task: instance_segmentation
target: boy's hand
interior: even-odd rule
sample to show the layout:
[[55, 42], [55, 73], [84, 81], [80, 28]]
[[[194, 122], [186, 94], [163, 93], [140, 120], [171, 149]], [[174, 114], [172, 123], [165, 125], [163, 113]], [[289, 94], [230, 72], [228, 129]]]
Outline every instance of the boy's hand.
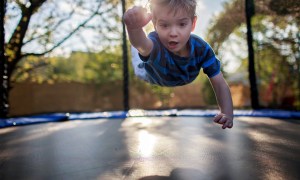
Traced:
[[133, 30], [142, 28], [151, 21], [152, 17], [153, 16], [149, 13], [146, 12], [148, 11], [144, 8], [139, 6], [134, 6], [134, 7], [126, 11], [123, 18], [125, 25], [126, 23], [127, 29]]
[[217, 114], [214, 118], [214, 122], [220, 124], [224, 125], [222, 127], [223, 129], [228, 128], [232, 128], [233, 126], [233, 118], [222, 113]]

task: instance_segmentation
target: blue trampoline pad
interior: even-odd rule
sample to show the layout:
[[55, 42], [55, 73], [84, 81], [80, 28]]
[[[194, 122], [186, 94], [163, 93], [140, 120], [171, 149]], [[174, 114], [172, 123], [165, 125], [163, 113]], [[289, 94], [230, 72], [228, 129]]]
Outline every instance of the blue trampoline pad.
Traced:
[[[38, 123], [53, 122], [58, 122], [68, 120], [77, 120], [101, 119], [105, 118], [110, 119], [117, 119], [131, 117], [161, 117], [168, 116], [191, 117], [213, 117], [220, 111], [216, 110], [179, 110], [175, 109], [161, 110], [151, 110], [133, 109], [127, 112], [123, 111], [97, 112], [72, 113], [62, 113], [44, 114], [31, 116], [8, 118], [4, 119], [0, 119], [0, 128], [8, 127], [13, 126], [34, 124]], [[234, 110], [234, 117], [265, 117], [287, 119], [300, 119], [300, 111], [271, 110]]]

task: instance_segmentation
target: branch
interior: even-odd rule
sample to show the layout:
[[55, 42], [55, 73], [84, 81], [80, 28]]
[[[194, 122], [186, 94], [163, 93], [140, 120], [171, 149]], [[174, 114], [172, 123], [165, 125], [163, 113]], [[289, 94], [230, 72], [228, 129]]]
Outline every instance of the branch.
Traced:
[[101, 3], [100, 3], [96, 11], [88, 18], [84, 21], [69, 34], [59, 42], [51, 48], [42, 53], [27, 53], [22, 55], [22, 57], [33, 56], [42, 56], [49, 53], [50, 52], [51, 52], [62, 44], [73, 35], [82, 27], [83, 27], [92, 19], [97, 15], [103, 15], [103, 13], [109, 12], [115, 8], [115, 6], [113, 6], [104, 12], [98, 13], [99, 8], [100, 10]]
[[50, 32], [51, 32], [59, 27], [62, 23], [71, 18], [75, 11], [73, 10], [67, 17], [62, 19], [51, 29], [50, 29], [46, 32], [45, 33], [38, 36], [34, 37], [23, 43], [23, 45], [27, 44], [33, 41], [34, 40], [47, 36], [49, 35], [46, 35]]

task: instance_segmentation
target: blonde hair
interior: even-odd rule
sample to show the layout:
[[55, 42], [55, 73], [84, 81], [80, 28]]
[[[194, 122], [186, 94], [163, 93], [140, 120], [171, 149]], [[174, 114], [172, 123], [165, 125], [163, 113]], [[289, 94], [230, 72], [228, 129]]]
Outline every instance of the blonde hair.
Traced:
[[[150, 5], [150, 9], [153, 14], [155, 7], [156, 6], [166, 6], [170, 7], [170, 11], [175, 13], [176, 14], [178, 10], [183, 10], [183, 11], [188, 13], [191, 17], [191, 18], [195, 18], [193, 17], [196, 16], [196, 8], [197, 4], [196, 0], [149, 0]], [[154, 15], [155, 18], [155, 14], [152, 15]]]

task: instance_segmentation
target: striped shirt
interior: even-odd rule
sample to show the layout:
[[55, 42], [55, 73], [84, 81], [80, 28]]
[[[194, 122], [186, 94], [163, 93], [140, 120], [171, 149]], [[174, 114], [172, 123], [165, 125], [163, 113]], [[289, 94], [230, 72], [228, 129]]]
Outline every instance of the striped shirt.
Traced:
[[187, 84], [192, 82], [198, 75], [202, 67], [204, 72], [210, 78], [220, 73], [220, 61], [216, 58], [215, 54], [209, 44], [199, 37], [193, 34], [192, 33], [188, 42], [190, 49], [189, 57], [181, 57], [171, 52], [164, 47], [160, 41], [157, 33], [154, 31], [147, 36], [153, 41], [153, 49], [148, 57], [144, 57], [140, 55], [141, 62], [138, 66], [139, 68], [143, 68], [145, 69], [148, 82], [162, 86], [179, 86]]

